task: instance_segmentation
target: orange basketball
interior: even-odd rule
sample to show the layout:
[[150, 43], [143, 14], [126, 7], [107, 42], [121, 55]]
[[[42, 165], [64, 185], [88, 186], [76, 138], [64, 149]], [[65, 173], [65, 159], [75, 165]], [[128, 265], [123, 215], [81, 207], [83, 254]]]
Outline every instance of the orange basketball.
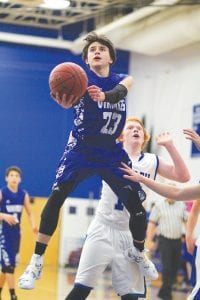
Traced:
[[60, 95], [61, 98], [63, 94], [66, 94], [66, 103], [62, 102], [61, 106], [64, 107], [68, 107], [67, 102], [71, 97], [72, 96], [76, 97], [79, 99], [82, 97], [86, 90], [88, 85], [88, 80], [85, 70], [77, 64], [70, 62], [65, 62], [56, 66], [51, 72], [49, 76], [49, 85], [51, 93], [52, 93], [54, 97], [58, 91]]

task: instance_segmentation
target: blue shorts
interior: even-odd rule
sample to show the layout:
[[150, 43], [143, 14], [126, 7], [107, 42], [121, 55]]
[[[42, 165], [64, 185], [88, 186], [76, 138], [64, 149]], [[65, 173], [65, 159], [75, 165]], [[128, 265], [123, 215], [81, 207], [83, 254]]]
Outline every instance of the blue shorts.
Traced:
[[61, 159], [56, 173], [56, 179], [52, 189], [54, 189], [59, 185], [65, 182], [70, 181], [74, 183], [73, 187], [75, 188], [80, 182], [89, 177], [93, 175], [99, 175], [103, 180], [107, 182], [112, 189], [124, 203], [124, 187], [131, 188], [137, 191], [141, 200], [144, 200], [146, 196], [139, 183], [135, 183], [128, 180], [123, 177], [124, 173], [118, 168], [121, 167], [121, 161], [131, 166], [131, 162], [127, 154], [122, 147], [122, 144], [120, 143], [115, 144], [108, 148], [102, 148], [94, 146], [89, 146], [81, 142], [78, 146], [70, 147], [70, 145], [67, 146]]
[[16, 256], [19, 252], [20, 240], [20, 234], [18, 231], [14, 233], [14, 229], [11, 235], [7, 234], [1, 234], [0, 237], [0, 251], [1, 263], [2, 267], [7, 266], [11, 266], [15, 267], [16, 265]]

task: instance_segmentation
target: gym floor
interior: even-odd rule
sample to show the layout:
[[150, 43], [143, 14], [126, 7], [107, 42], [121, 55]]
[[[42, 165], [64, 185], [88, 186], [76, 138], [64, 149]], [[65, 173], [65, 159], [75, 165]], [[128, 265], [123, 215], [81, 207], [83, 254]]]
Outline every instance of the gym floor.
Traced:
[[[16, 287], [16, 293], [19, 300], [64, 300], [66, 296], [73, 286], [75, 271], [74, 269], [64, 269], [62, 268], [58, 269], [51, 265], [46, 265], [43, 271], [42, 278], [36, 282], [36, 289], [27, 291], [25, 290], [21, 290]], [[120, 299], [115, 293], [112, 288], [111, 283], [111, 275], [108, 270], [104, 275], [99, 281], [98, 285], [95, 290], [93, 290], [87, 300], [115, 300]], [[160, 280], [148, 287], [147, 300], [156, 300], [161, 299], [156, 296], [158, 291], [158, 288], [160, 284]], [[185, 289], [179, 289], [179, 291], [173, 291], [173, 300], [186, 300], [187, 296], [187, 293]], [[25, 265], [19, 265], [16, 270], [16, 283], [19, 276], [21, 275], [25, 268]], [[2, 294], [2, 300], [10, 300], [7, 287], [6, 285]]]

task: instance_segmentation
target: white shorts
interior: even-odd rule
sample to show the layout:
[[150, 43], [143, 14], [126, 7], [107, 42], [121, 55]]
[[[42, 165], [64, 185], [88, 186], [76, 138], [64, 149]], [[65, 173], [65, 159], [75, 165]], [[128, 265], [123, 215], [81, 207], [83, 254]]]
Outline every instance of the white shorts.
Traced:
[[95, 217], [89, 227], [86, 240], [84, 244], [78, 269], [75, 281], [76, 284], [81, 284], [92, 288], [96, 286], [98, 280], [108, 265], [110, 265], [112, 270], [112, 285], [117, 294], [121, 296], [128, 294], [133, 294], [141, 298], [145, 298], [146, 292], [145, 278], [142, 276], [136, 263], [129, 262], [124, 255], [125, 250], [133, 245], [132, 238], [129, 231], [120, 231], [112, 227], [108, 224], [102, 222], [99, 217]]

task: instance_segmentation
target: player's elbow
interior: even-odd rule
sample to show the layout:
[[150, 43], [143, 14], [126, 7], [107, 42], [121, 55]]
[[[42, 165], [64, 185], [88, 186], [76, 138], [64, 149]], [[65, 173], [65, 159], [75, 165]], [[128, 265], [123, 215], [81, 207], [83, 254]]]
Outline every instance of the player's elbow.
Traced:
[[184, 183], [188, 182], [191, 178], [190, 173], [188, 172], [184, 172], [181, 174], [181, 178], [180, 176], [179, 180], [182, 184], [183, 183]]
[[128, 76], [121, 81], [120, 84], [124, 85], [127, 89], [128, 91], [132, 88], [133, 84], [133, 77], [129, 75], [130, 76]]

